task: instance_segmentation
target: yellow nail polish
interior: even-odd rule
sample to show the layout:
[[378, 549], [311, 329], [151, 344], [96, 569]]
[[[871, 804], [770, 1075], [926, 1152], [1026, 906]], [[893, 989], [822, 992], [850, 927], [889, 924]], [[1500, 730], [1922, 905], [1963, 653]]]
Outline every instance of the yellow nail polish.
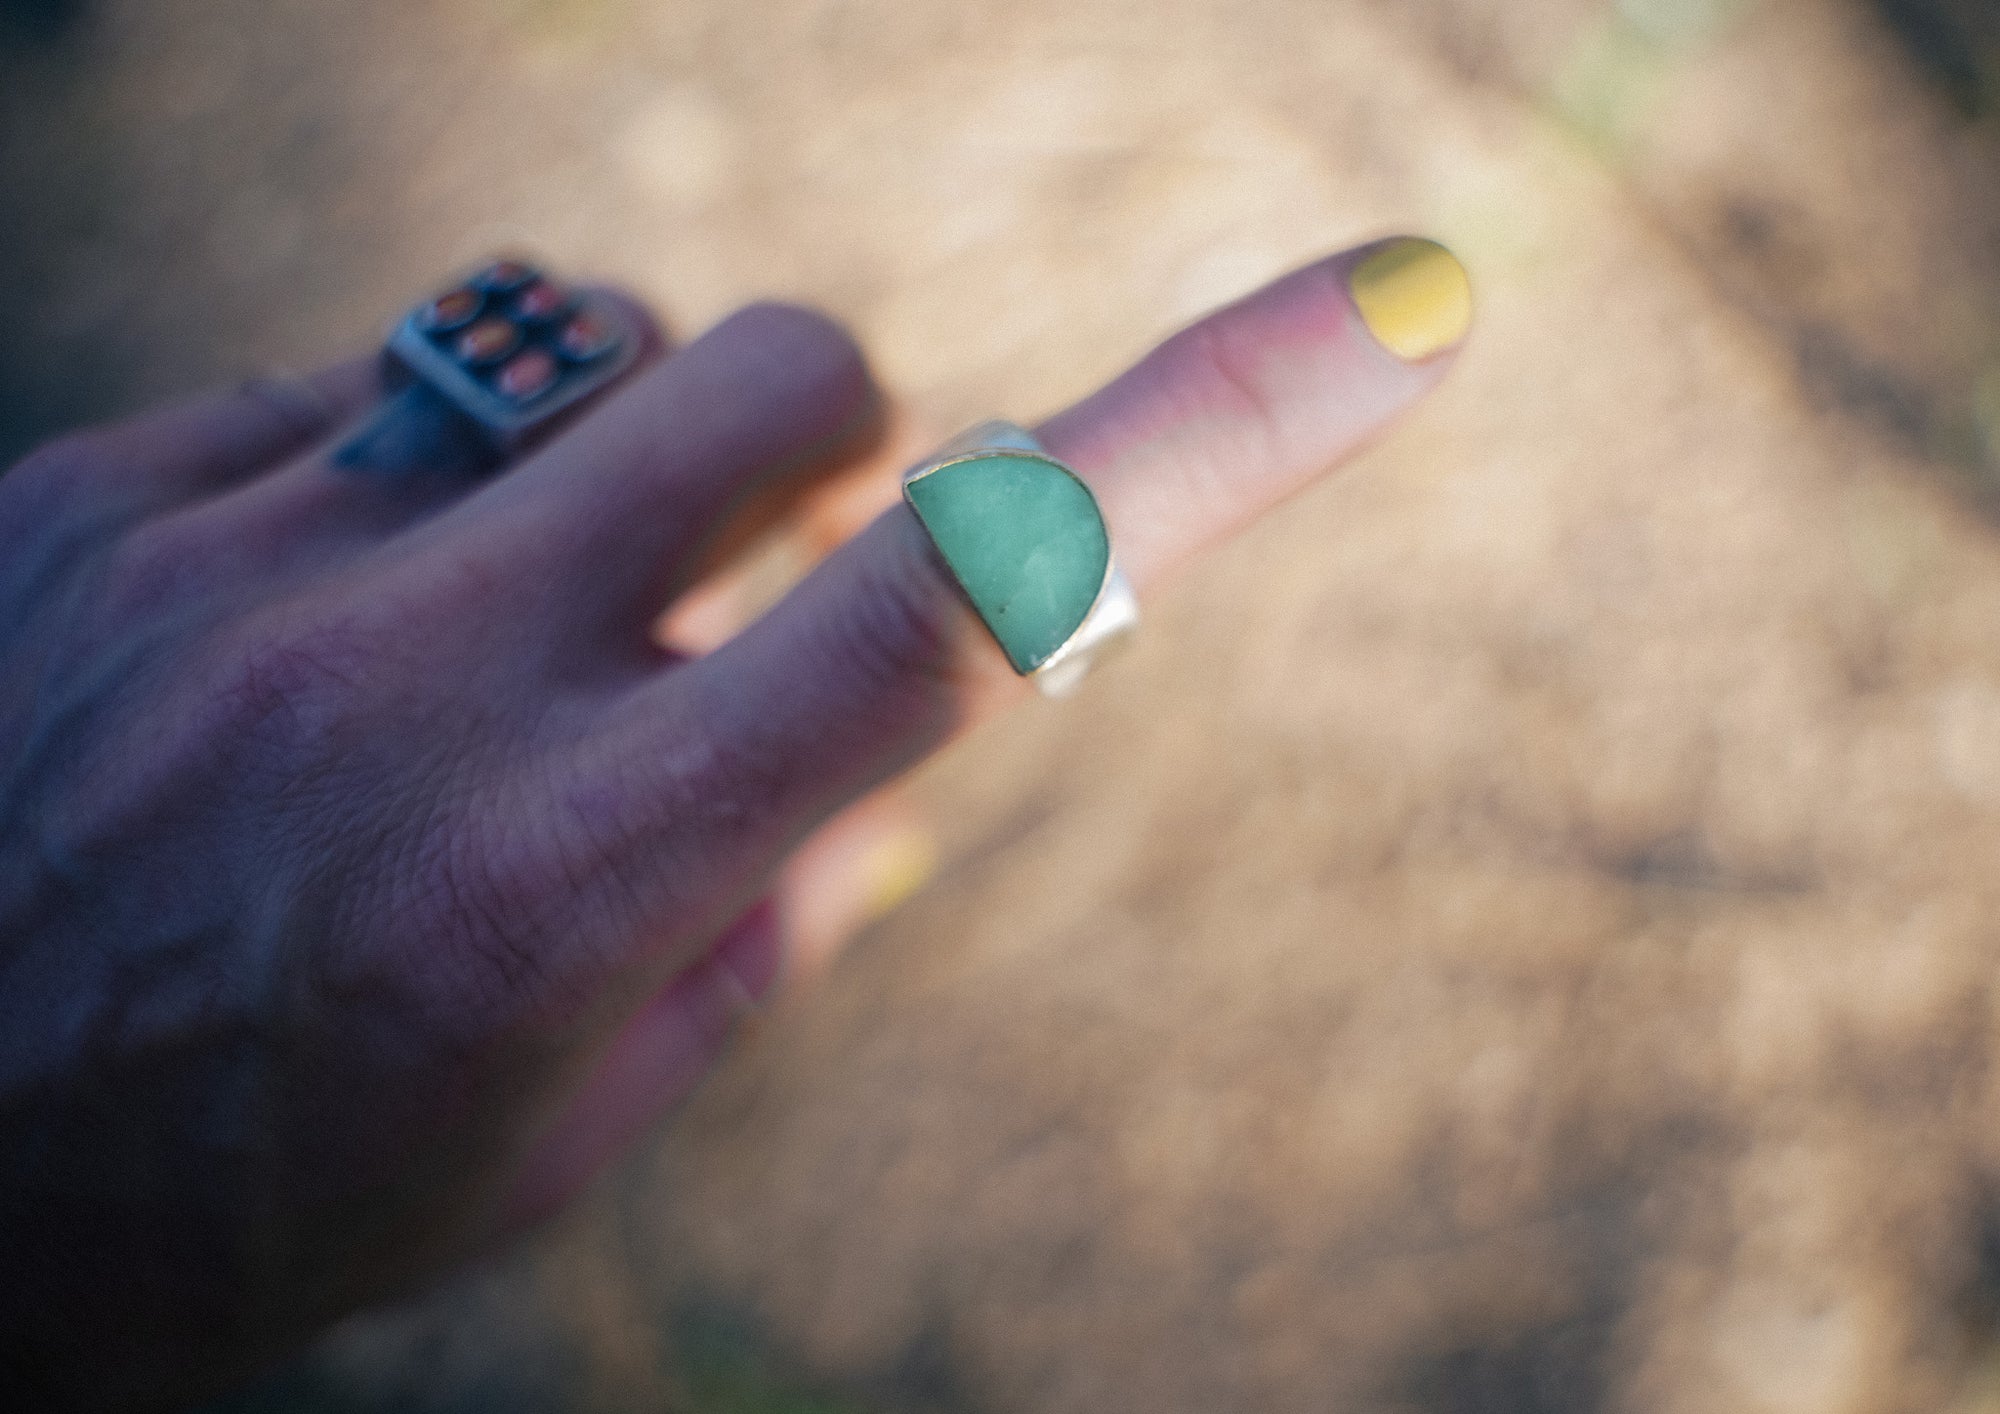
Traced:
[[1444, 247], [1425, 238], [1405, 237], [1388, 243], [1352, 266], [1348, 278], [1351, 295], [1369, 330], [1382, 345], [1405, 361], [1418, 361], [1442, 352], [1461, 342], [1470, 326], [1472, 310], [1470, 283], [1462, 264]]
[[927, 833], [913, 829], [897, 831], [875, 842], [869, 847], [864, 867], [866, 884], [865, 915], [869, 921], [879, 919], [897, 907], [920, 889], [934, 874], [937, 863], [936, 844]]

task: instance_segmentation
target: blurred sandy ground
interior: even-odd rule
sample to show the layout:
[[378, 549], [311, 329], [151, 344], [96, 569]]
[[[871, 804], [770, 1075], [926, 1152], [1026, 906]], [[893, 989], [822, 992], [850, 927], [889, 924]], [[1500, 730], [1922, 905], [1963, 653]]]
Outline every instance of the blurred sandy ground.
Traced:
[[2000, 1410], [2000, 1093], [1992, 970], [2000, 951], [2000, 91], [2000, 23], [1985, 0], [1026, 0], [976, 7], [905, 0], [103, 1], [13, 0], [0, 72], [0, 443], [218, 377], [356, 347], [438, 272], [513, 238], [638, 285], [689, 331], [763, 292], [810, 298], [854, 322], [921, 430], [1059, 405], [1191, 315], [1325, 249], [1398, 228], [1437, 233], [1467, 258], [1481, 297], [1476, 341], [1442, 394], [1349, 473], [1274, 517], [1156, 602], [1144, 646], [1071, 705], [1026, 712], [949, 752], [918, 783], [940, 829], [941, 873], [814, 988], [765, 1017], [681, 1120], [545, 1239], [407, 1311], [358, 1320], [242, 1408], [358, 1410], [1801, 1411]]

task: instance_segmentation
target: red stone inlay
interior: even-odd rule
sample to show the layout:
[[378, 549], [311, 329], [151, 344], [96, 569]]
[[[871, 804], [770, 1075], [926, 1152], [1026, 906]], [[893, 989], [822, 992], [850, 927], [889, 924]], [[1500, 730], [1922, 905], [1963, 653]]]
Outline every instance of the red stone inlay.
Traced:
[[502, 396], [517, 402], [525, 402], [548, 391], [557, 382], [558, 368], [555, 358], [541, 348], [530, 348], [514, 358], [501, 369], [495, 379], [495, 387]]
[[521, 331], [505, 318], [486, 318], [473, 325], [460, 336], [456, 345], [457, 357], [468, 364], [487, 365], [497, 362], [513, 352], [521, 342]]
[[547, 280], [539, 280], [524, 289], [515, 299], [514, 310], [517, 317], [533, 322], [549, 321], [561, 316], [569, 307], [569, 297], [562, 289]]
[[619, 341], [617, 332], [608, 321], [595, 314], [586, 312], [577, 315], [566, 324], [558, 337], [558, 347], [564, 356], [579, 363], [590, 361], [610, 351]]
[[417, 319], [420, 327], [429, 332], [448, 332], [466, 324], [480, 312], [484, 299], [478, 291], [463, 287], [440, 296], [420, 308]]
[[516, 290], [539, 278], [539, 271], [521, 260], [503, 259], [491, 263], [476, 276], [471, 283], [482, 289], [504, 293]]

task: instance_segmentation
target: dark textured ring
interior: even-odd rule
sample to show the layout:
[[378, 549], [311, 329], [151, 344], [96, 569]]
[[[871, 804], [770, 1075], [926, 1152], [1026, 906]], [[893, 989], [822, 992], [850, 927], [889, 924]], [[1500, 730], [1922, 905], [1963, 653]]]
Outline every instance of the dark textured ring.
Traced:
[[565, 288], [523, 260], [495, 260], [463, 282], [409, 310], [393, 329], [384, 349], [389, 375], [405, 385], [334, 453], [337, 465], [398, 476], [417, 473], [472, 474], [493, 470], [558, 416], [616, 380], [638, 357], [641, 336], [622, 307], [604, 295]]

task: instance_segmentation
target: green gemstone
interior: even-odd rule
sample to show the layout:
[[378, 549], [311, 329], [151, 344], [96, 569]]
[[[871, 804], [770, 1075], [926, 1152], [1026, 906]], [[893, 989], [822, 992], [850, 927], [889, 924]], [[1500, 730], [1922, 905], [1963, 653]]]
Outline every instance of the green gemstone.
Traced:
[[948, 464], [908, 483], [905, 493], [940, 553], [1018, 673], [1032, 672], [1071, 637], [1088, 613], [1104, 582], [1110, 554], [1106, 529], [1091, 491], [1065, 467], [1043, 457], [1007, 452], [979, 456]]

